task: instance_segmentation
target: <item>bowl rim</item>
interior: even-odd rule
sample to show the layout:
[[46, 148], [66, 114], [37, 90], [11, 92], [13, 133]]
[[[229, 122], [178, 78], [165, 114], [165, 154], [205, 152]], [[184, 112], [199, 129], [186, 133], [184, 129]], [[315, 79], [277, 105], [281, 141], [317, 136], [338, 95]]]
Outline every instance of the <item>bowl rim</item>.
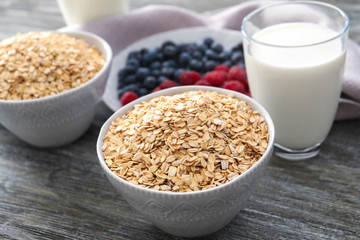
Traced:
[[[255, 100], [244, 94], [230, 90], [215, 87], [203, 86], [178, 86], [180, 87], [175, 87], [158, 91], [144, 96], [133, 101], [119, 109], [108, 118], [102, 126], [99, 133], [96, 145], [98, 159], [102, 168], [108, 176], [112, 176], [116, 181], [136, 190], [163, 195], [174, 196], [179, 195], [183, 196], [205, 194], [223, 189], [227, 187], [231, 184], [234, 184], [240, 181], [248, 175], [255, 171], [256, 168], [267, 159], [271, 158], [273, 152], [275, 133], [275, 128], [271, 116], [263, 106]], [[150, 189], [136, 185], [125, 180], [118, 176], [109, 169], [103, 157], [102, 152], [103, 138], [112, 122], [117, 118], [125, 114], [134, 108], [134, 106], [144, 101], [148, 101], [151, 99], [161, 96], [167, 96], [179, 94], [190, 91], [198, 91], [196, 90], [209, 91], [215, 91], [224, 94], [233, 94], [237, 99], [246, 101], [255, 111], [259, 112], [260, 115], [265, 121], [268, 126], [269, 140], [267, 149], [263, 155], [254, 165], [234, 179], [222, 185], [208, 189], [189, 192], [181, 192], [163, 191]]]
[[[0, 103], [18, 104], [25, 103], [32, 103], [45, 101], [68, 95], [81, 89], [91, 84], [96, 81], [99, 77], [105, 73], [108, 68], [110, 68], [112, 60], [113, 54], [112, 50], [109, 44], [101, 37], [93, 33], [81, 30], [63, 30], [59, 30], [47, 31], [40, 31], [40, 33], [52, 33], [63, 34], [71, 36], [77, 39], [83, 40], [87, 43], [82, 37], [89, 37], [96, 41], [102, 45], [106, 54], [105, 63], [103, 67], [95, 75], [95, 76], [86, 82], [79, 86], [59, 93], [51, 96], [47, 96], [34, 99], [16, 100], [8, 100], [0, 99]], [[93, 44], [88, 44], [92, 46]]]

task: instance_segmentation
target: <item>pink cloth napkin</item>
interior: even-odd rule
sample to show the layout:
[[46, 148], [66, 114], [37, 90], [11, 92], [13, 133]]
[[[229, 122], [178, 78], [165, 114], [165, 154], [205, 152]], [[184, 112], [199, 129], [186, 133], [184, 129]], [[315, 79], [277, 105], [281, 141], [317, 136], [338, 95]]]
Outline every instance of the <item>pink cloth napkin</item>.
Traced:
[[[106, 18], [94, 21], [81, 25], [71, 27], [67, 27], [67, 29], [83, 30], [95, 33], [103, 37], [109, 43], [113, 50], [115, 55], [129, 45], [142, 38], [161, 32], [182, 28], [205, 26], [220, 28], [225, 28], [235, 30], [240, 30], [243, 18], [250, 12], [257, 8], [266, 4], [266, 1], [250, 1], [227, 8], [201, 14], [177, 7], [157, 5], [151, 5], [134, 11], [125, 15]], [[349, 40], [348, 48], [342, 92], [338, 110], [335, 120], [340, 120], [356, 118], [360, 118], [360, 68], [358, 67], [360, 63], [360, 47], [354, 41]]]

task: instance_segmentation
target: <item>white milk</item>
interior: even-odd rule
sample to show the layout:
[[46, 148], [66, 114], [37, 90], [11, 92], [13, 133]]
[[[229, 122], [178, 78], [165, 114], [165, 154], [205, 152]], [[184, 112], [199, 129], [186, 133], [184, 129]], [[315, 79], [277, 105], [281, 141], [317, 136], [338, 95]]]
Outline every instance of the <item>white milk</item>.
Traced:
[[[331, 127], [336, 111], [341, 90], [341, 86], [345, 56], [340, 40], [338, 39], [322, 44], [304, 47], [270, 47], [252, 42], [249, 49], [245, 49], [245, 56], [247, 72], [252, 96], [268, 110], [274, 122], [276, 131], [275, 138], [276, 143], [292, 149], [302, 149], [314, 146], [325, 138]], [[252, 36], [255, 40], [273, 45], [292, 46], [302, 46], [324, 41], [338, 35], [332, 30], [318, 25], [307, 23], [287, 23], [269, 27], [258, 32]]]
[[92, 20], [113, 15], [122, 14], [128, 12], [129, 6], [129, 0], [58, 0], [58, 4], [63, 15], [65, 21], [67, 25], [78, 24], [84, 23]]

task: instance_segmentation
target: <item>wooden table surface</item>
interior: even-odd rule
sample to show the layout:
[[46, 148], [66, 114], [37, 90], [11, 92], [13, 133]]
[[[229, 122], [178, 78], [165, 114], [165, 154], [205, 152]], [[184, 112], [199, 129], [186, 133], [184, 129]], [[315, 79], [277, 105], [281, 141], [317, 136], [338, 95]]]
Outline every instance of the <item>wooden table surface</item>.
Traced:
[[[80, 139], [69, 145], [57, 148], [41, 149], [30, 146], [18, 139], [0, 125], [0, 239], [178, 239], [159, 230], [141, 215], [134, 210], [110, 184], [103, 173], [98, 162], [95, 150], [95, 144], [101, 125], [113, 113], [102, 103], [90, 128]], [[273, 157], [253, 195], [244, 208], [227, 227], [205, 238], [208, 239], [360, 239], [360, 119], [335, 122], [320, 154], [312, 160], [297, 162], [289, 162]], [[0, 0], [0, 38], [8, 37], [20, 32], [47, 30], [57, 29], [65, 25], [55, 0]], [[242, 1], [236, 0], [199, 0], [195, 1], [187, 0], [165, 1], [133, 0], [131, 4], [132, 10], [150, 3], [171, 3], [198, 11], [204, 11], [229, 6]], [[360, 5], [358, 0], [332, 0], [328, 1], [344, 9], [351, 19], [350, 37], [360, 44]]]

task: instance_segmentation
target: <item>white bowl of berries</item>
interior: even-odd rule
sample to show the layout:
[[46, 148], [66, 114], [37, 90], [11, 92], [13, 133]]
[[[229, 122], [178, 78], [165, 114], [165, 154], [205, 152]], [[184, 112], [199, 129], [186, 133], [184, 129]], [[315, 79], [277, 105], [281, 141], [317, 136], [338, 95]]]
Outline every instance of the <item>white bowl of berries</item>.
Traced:
[[194, 28], [188, 28], [164, 32], [140, 40], [132, 44], [114, 57], [110, 74], [105, 90], [104, 101], [114, 112], [122, 106], [138, 98], [153, 92], [177, 86], [200, 85], [218, 87], [236, 91], [250, 96], [244, 62], [241, 35], [239, 31], [228, 30], [224, 29], [217, 29], [206, 27], [198, 27]]

